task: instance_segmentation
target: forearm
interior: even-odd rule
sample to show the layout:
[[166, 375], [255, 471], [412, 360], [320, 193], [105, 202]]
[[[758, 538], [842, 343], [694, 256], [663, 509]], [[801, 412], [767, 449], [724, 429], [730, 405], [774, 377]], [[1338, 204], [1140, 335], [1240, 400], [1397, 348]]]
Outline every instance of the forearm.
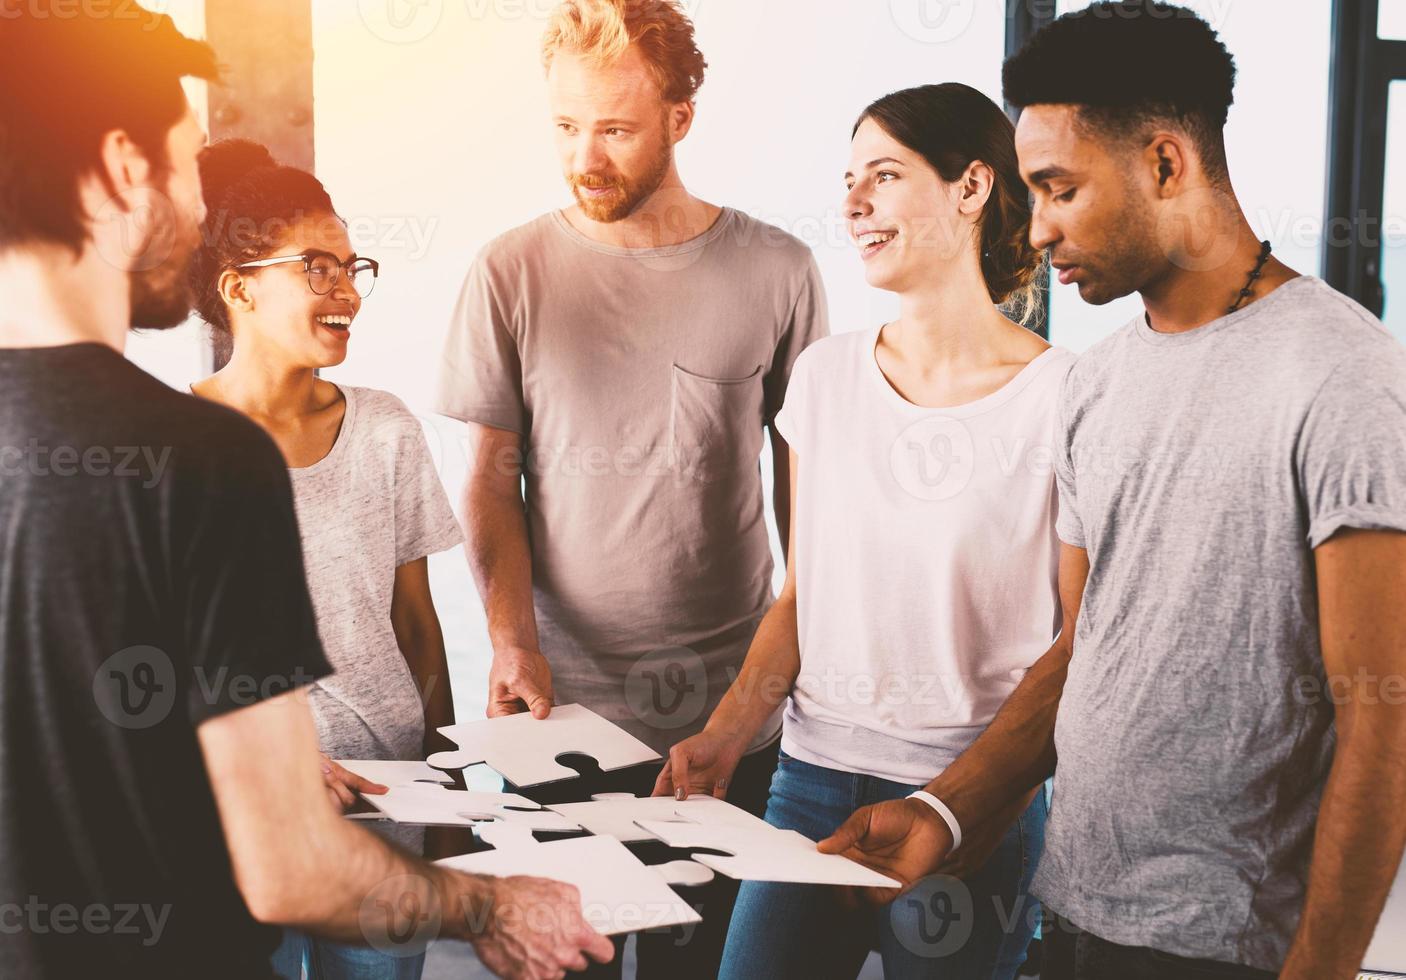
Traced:
[[749, 743], [789, 695], [799, 674], [800, 660], [795, 596], [787, 591], [773, 604], [757, 630], [741, 670], [709, 720], [706, 728]]
[[1055, 771], [1054, 731], [1056, 716], [1070, 661], [1070, 642], [1063, 634], [1031, 668], [983, 734], [926, 788], [952, 809], [962, 827], [974, 826], [1014, 806]]
[[471, 940], [486, 927], [493, 894], [492, 881], [437, 867], [403, 852], [352, 822], [337, 818], [298, 875], [290, 877], [276, 907], [263, 910], [261, 918], [337, 941], [363, 943], [377, 935], [412, 935], [417, 923], [409, 917], [441, 921], [440, 936]]
[[466, 499], [466, 553], [484, 608], [491, 642], [495, 650], [512, 647], [537, 650], [538, 642], [533, 604], [531, 555], [525, 514], [521, 498], [475, 485], [471, 482]]
[[1306, 899], [1296, 936], [1281, 976], [1286, 980], [1332, 980], [1357, 976], [1406, 844], [1406, 713], [1387, 697], [1385, 703], [1338, 712], [1338, 743], [1319, 811]]
[[433, 623], [419, 624], [401, 644], [401, 648], [422, 697], [427, 740], [438, 728], [454, 724], [455, 718], [453, 697], [443, 636], [436, 617]]

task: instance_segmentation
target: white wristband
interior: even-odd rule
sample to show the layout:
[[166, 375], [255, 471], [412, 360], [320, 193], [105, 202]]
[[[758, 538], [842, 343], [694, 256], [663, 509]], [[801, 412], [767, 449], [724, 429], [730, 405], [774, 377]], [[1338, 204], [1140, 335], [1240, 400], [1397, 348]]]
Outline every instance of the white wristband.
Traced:
[[942, 819], [948, 827], [953, 839], [951, 851], [954, 851], [960, 847], [962, 840], [962, 834], [960, 826], [954, 814], [948, 806], [929, 792], [920, 790], [909, 795], [908, 799], [917, 799], [931, 807]]

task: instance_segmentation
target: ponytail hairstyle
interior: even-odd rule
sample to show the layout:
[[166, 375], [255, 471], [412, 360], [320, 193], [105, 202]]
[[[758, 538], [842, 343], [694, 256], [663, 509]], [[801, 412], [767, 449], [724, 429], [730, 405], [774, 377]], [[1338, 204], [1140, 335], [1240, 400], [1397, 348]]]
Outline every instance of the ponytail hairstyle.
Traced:
[[994, 102], [974, 88], [960, 83], [945, 83], [906, 89], [884, 96], [866, 108], [854, 126], [854, 133], [865, 120], [873, 119], [890, 137], [922, 156], [946, 183], [957, 182], [972, 162], [980, 160], [993, 171], [993, 186], [980, 218], [980, 266], [991, 300], [1020, 325], [1027, 326], [1038, 317], [1040, 302], [1038, 276], [1046, 264], [1046, 255], [1030, 244], [1031, 207], [1029, 193], [1020, 175], [1014, 141], [1014, 125]]
[[224, 270], [258, 259], [269, 257], [284, 244], [293, 226], [308, 218], [325, 218], [341, 221], [322, 183], [308, 171], [278, 164], [264, 145], [245, 139], [224, 139], [202, 149], [198, 160], [207, 214], [202, 230], [202, 243], [190, 266], [191, 285], [198, 315], [210, 326], [212, 338], [221, 361], [228, 358], [233, 342], [228, 311], [217, 285]]

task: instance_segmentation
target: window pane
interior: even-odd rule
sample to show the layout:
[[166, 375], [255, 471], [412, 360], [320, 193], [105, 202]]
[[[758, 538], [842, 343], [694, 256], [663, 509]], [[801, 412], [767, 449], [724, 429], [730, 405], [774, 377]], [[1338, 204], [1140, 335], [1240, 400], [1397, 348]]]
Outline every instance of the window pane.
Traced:
[[[1267, 4], [1226, 3], [1222, 0], [1189, 0], [1183, 4], [1195, 11], [1216, 30], [1236, 61], [1238, 70], [1235, 97], [1225, 133], [1231, 177], [1248, 219], [1259, 237], [1270, 239], [1276, 257], [1301, 273], [1319, 274], [1325, 187], [1331, 0], [1278, 0], [1274, 5], [1275, 29], [1266, 31]], [[1080, 301], [1076, 287], [1052, 284], [1052, 339], [1057, 343], [1080, 352], [1137, 316], [1143, 308], [1135, 295], [1096, 308]], [[1061, 1], [1059, 13], [1088, 6], [1087, 0]], [[1266, 139], [1267, 126], [1283, 138]], [[1286, 161], [1286, 140], [1292, 148]]]
[[1378, 24], [1378, 36], [1383, 39], [1406, 40], [1406, 0], [1380, 0]]
[[1391, 83], [1387, 135], [1386, 178], [1384, 193], [1384, 208], [1382, 278], [1385, 289], [1384, 321], [1397, 337], [1406, 342], [1406, 80]]

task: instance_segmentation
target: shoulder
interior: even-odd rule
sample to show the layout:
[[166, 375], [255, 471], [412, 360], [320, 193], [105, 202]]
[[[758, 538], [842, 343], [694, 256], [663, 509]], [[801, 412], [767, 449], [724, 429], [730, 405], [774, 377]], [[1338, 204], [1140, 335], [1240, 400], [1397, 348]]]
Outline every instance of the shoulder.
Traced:
[[810, 344], [797, 356], [793, 370], [793, 376], [804, 374], [830, 375], [862, 365], [864, 356], [870, 356], [876, 333], [872, 327], [861, 330], [840, 332], [823, 337]]
[[1384, 358], [1389, 362], [1398, 360], [1403, 354], [1402, 346], [1379, 319], [1358, 303], [1315, 276], [1302, 276], [1281, 286], [1282, 296], [1266, 297], [1280, 299], [1280, 325], [1290, 327], [1284, 334], [1292, 357], [1304, 356], [1315, 362]]
[[554, 212], [547, 212], [532, 220], [501, 233], [485, 244], [475, 256], [474, 267], [488, 273], [516, 267], [525, 259], [539, 255], [544, 240], [556, 232], [554, 226], [557, 220]]
[[345, 385], [338, 385], [348, 402], [348, 410], [355, 412], [355, 425], [363, 440], [372, 440], [383, 443], [397, 443], [406, 438], [423, 438], [423, 428], [420, 420], [398, 396], [384, 390]]
[[788, 273], [798, 279], [809, 275], [816, 266], [812, 249], [804, 241], [782, 228], [733, 208], [724, 208], [720, 221], [726, 222], [722, 229], [723, 238], [746, 253], [748, 263], [756, 263], [759, 271], [771, 275], [781, 272]]

